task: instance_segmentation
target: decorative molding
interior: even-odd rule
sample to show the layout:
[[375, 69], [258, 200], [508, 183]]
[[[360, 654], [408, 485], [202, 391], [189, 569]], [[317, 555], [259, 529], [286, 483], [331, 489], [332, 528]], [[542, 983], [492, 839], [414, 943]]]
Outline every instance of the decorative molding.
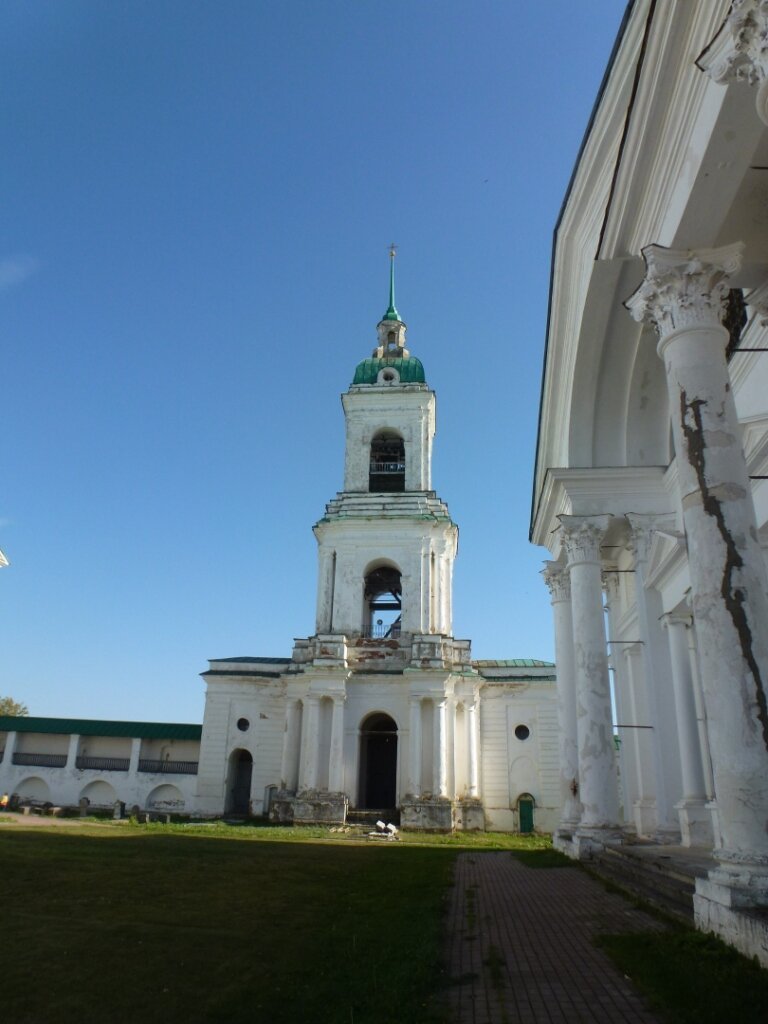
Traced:
[[630, 533], [628, 541], [628, 548], [634, 556], [635, 564], [646, 564], [649, 558], [654, 536], [659, 531], [668, 531], [674, 528], [675, 523], [674, 516], [667, 514], [626, 513], [626, 518], [630, 528]]
[[642, 284], [624, 304], [635, 320], [653, 324], [662, 340], [676, 330], [701, 326], [711, 327], [721, 325], [725, 310], [725, 302], [730, 287], [729, 278], [740, 269], [743, 244], [739, 242], [728, 246], [694, 251], [675, 250], [653, 244], [645, 247], [642, 252], [646, 265], [646, 275]]
[[686, 629], [692, 628], [693, 622], [693, 615], [684, 612], [675, 611], [665, 613], [658, 619], [664, 629], [675, 626], [681, 626]]
[[733, 0], [731, 9], [718, 33], [697, 60], [698, 67], [717, 83], [723, 84], [733, 81], [745, 81], [753, 85], [761, 83], [768, 77], [768, 0]]
[[584, 516], [562, 515], [558, 516], [562, 533], [563, 545], [566, 551], [568, 568], [576, 564], [600, 564], [600, 545], [613, 517], [609, 513], [600, 515]]
[[567, 568], [561, 563], [547, 560], [544, 564], [545, 568], [541, 571], [541, 575], [550, 592], [552, 604], [571, 600], [570, 577]]

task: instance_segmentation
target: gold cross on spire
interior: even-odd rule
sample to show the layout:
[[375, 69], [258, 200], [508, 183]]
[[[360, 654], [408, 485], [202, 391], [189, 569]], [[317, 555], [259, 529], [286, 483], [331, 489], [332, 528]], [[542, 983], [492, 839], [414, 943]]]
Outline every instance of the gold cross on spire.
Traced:
[[394, 243], [390, 243], [389, 250], [389, 254], [391, 259], [395, 258], [398, 246]]

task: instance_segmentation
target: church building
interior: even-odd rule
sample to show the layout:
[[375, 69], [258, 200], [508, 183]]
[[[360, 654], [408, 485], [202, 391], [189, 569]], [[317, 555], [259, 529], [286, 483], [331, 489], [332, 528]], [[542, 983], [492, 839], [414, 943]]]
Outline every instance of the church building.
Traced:
[[553, 664], [529, 660], [472, 661], [470, 641], [454, 637], [452, 619], [452, 585], [459, 530], [435, 490], [430, 476], [437, 398], [426, 382], [423, 364], [406, 348], [406, 326], [394, 305], [394, 250], [390, 261], [390, 298], [372, 355], [358, 363], [350, 387], [342, 397], [346, 426], [344, 485], [313, 529], [319, 546], [315, 634], [296, 641], [291, 658], [247, 657], [212, 660], [204, 676], [208, 688], [201, 744], [197, 797], [198, 810], [211, 814], [252, 811], [286, 823], [345, 822], [349, 810], [376, 809], [408, 827], [426, 829], [552, 829], [559, 813], [557, 770], [557, 720]]

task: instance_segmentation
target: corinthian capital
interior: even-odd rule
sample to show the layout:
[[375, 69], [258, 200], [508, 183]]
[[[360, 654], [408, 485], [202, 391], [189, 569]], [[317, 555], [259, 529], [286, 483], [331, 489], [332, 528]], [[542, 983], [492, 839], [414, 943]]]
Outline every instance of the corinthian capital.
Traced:
[[739, 270], [743, 245], [737, 243], [724, 247], [694, 251], [673, 250], [657, 245], [648, 245], [642, 252], [646, 265], [646, 275], [642, 284], [624, 304], [636, 321], [652, 323], [662, 340], [674, 331], [688, 327], [720, 325], [725, 311], [725, 302], [730, 288], [729, 277]]
[[567, 555], [568, 568], [575, 564], [600, 563], [600, 545], [610, 522], [612, 516], [607, 514], [588, 516], [558, 515], [563, 545]]
[[563, 601], [569, 601], [571, 596], [570, 591], [570, 578], [567, 569], [560, 563], [552, 561], [548, 561], [544, 563], [544, 569], [540, 572], [550, 592], [552, 604]]
[[768, 0], [733, 0], [731, 9], [720, 30], [699, 58], [696, 64], [717, 83], [726, 83], [732, 81], [746, 81], [752, 84], [759, 83], [768, 77]]
[[629, 547], [635, 557], [636, 562], [645, 563], [648, 559], [654, 534], [660, 530], [668, 531], [674, 527], [675, 521], [674, 516], [670, 514], [663, 514], [627, 513], [626, 518], [630, 527]]

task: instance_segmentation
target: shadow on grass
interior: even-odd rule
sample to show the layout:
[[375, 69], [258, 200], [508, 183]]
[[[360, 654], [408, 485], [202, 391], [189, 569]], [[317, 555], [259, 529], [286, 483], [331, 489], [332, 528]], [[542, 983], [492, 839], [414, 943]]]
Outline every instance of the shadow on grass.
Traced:
[[235, 842], [215, 837], [121, 828], [85, 834], [44, 829], [0, 831], [5, 942], [0, 947], [3, 1019], [32, 1024], [109, 1022], [312, 1022], [318, 1024], [367, 1024], [431, 1022], [443, 1020], [437, 1000], [442, 985], [441, 932], [444, 895], [450, 883], [455, 852], [447, 849], [390, 845], [382, 847], [286, 842]]
[[714, 937], [683, 927], [677, 926], [664, 931], [648, 933], [599, 936], [596, 941], [605, 950], [616, 965], [647, 998], [652, 1008], [661, 1012], [667, 1024], [719, 1024], [723, 1021], [733, 1021], [739, 1024], [764, 1024], [768, 1017], [768, 973]]

